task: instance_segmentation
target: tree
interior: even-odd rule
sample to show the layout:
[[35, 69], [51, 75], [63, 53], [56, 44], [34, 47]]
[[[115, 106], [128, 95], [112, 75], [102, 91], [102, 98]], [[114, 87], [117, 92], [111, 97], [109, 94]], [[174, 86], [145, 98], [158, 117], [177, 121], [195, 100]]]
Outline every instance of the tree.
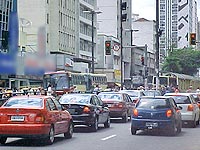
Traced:
[[196, 74], [198, 70], [196, 69], [200, 68], [200, 51], [191, 49], [176, 49], [178, 50], [173, 50], [173, 51], [169, 53], [169, 55], [166, 59], [163, 66], [162, 71], [167, 71], [184, 74], [190, 75], [194, 75]]

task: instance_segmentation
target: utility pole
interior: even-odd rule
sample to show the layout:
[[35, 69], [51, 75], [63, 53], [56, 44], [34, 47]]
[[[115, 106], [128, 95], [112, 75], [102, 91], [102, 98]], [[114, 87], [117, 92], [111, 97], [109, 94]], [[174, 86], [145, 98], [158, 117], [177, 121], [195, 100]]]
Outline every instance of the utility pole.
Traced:
[[159, 0], [156, 0], [156, 88], [158, 91], [159, 85], [159, 54], [160, 56], [159, 51], [159, 38], [160, 34], [159, 27]]
[[123, 26], [122, 21], [122, 12], [123, 14], [122, 5], [122, 0], [120, 0], [120, 38], [121, 52], [121, 90], [123, 90], [123, 73], [124, 75], [123, 70], [123, 41], [122, 37], [123, 33], [123, 29], [122, 24]]

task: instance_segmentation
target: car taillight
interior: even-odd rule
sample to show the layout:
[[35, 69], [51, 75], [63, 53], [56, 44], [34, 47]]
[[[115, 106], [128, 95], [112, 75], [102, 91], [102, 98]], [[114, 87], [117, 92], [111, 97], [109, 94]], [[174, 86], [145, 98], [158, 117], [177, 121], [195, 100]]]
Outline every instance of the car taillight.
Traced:
[[166, 111], [166, 115], [168, 118], [172, 116], [172, 109], [171, 111], [170, 109]]
[[45, 117], [41, 114], [38, 114], [35, 118], [35, 122], [39, 123], [43, 123], [45, 121]]
[[83, 110], [84, 113], [89, 113], [90, 112], [90, 108], [86, 106], [85, 106]]
[[122, 103], [118, 103], [114, 105], [116, 106], [114, 107], [118, 107], [121, 108], [125, 105]]
[[138, 115], [138, 110], [137, 109], [133, 109], [133, 114], [136, 118]]
[[187, 110], [189, 111], [193, 111], [194, 110], [194, 106], [191, 104], [189, 105], [188, 106]]

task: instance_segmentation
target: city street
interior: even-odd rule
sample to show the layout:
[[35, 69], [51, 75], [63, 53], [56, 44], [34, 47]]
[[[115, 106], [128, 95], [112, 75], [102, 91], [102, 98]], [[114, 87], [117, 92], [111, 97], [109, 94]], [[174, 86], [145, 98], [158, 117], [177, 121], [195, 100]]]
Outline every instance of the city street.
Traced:
[[126, 123], [122, 123], [117, 120], [111, 122], [111, 127], [106, 129], [101, 126], [98, 132], [92, 132], [88, 131], [88, 128], [76, 128], [73, 138], [65, 140], [62, 135], [58, 136], [54, 144], [49, 146], [43, 144], [38, 141], [19, 139], [8, 139], [8, 140], [5, 146], [1, 146], [1, 150], [18, 150], [27, 149], [32, 150], [30, 149], [39, 150], [43, 149], [46, 150], [103, 150], [117, 150], [115, 149], [128, 150], [132, 149], [139, 150], [180, 150], [199, 150], [199, 141], [198, 143], [200, 132], [200, 127], [194, 128], [183, 128], [182, 133], [174, 137], [168, 135], [164, 133], [160, 134], [161, 133], [157, 133], [145, 132], [139, 131], [136, 136], [131, 135], [130, 130], [130, 122]]

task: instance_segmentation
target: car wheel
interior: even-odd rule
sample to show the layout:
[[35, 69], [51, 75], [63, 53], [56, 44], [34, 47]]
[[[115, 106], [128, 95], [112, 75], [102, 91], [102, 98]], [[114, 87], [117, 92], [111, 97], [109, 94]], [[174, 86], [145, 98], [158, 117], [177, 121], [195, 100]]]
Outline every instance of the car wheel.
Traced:
[[193, 120], [195, 121], [191, 121], [191, 126], [192, 128], [196, 128], [196, 119]]
[[128, 122], [128, 116], [127, 111], [123, 117], [122, 115], [122, 120], [124, 123]]
[[54, 135], [55, 137], [55, 135], [53, 126], [51, 126], [48, 137], [46, 139], [46, 143], [49, 145], [53, 144], [53, 143], [55, 139]]
[[110, 116], [108, 116], [107, 120], [104, 124], [105, 129], [106, 128], [109, 128], [110, 126]]
[[171, 136], [175, 136], [177, 132], [177, 129], [175, 124], [173, 124], [171, 130], [170, 129], [170, 134]]
[[6, 143], [7, 139], [7, 137], [1, 137], [0, 140], [0, 144], [4, 145]]
[[68, 129], [68, 130], [65, 134], [64, 132], [64, 137], [67, 139], [72, 138], [73, 134], [74, 128], [73, 122], [70, 122]]
[[182, 128], [182, 124], [180, 123], [178, 124], [177, 133], [181, 133]]
[[133, 127], [131, 127], [131, 133], [132, 135], [136, 135], [137, 130]]
[[95, 132], [98, 130], [98, 121], [97, 117], [96, 117], [94, 122], [91, 127], [92, 131]]

